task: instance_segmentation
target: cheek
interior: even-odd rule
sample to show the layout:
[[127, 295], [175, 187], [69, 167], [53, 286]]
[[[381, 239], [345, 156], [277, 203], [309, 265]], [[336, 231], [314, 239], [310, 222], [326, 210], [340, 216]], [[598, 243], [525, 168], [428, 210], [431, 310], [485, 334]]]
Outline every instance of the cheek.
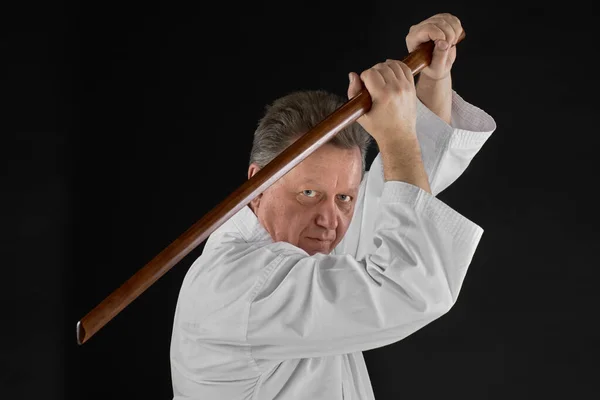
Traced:
[[280, 227], [281, 231], [286, 232], [286, 240], [292, 244], [301, 246], [304, 241], [303, 237], [314, 235], [316, 223], [315, 225], [316, 214], [315, 210], [310, 207], [301, 205], [294, 201], [287, 204], [287, 206], [280, 210], [282, 218], [279, 219]]
[[274, 197], [270, 199], [268, 209], [264, 212], [269, 214], [270, 226], [270, 230], [275, 239], [279, 241], [283, 240], [296, 245], [300, 236], [310, 221], [310, 213], [306, 209], [295, 202], [281, 197]]
[[338, 241], [342, 239], [345, 235], [350, 225], [353, 213], [348, 214], [350, 215], [344, 215], [341, 217], [337, 227], [336, 233]]
[[297, 238], [301, 236], [305, 232], [310, 229], [311, 223], [314, 219], [314, 212], [308, 208], [293, 203], [281, 211], [287, 215], [284, 222], [290, 234]]

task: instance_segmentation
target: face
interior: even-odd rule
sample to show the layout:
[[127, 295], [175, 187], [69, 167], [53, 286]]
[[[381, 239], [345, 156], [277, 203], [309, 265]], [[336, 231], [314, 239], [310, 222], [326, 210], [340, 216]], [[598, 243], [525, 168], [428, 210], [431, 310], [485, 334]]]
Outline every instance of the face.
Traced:
[[[303, 249], [310, 255], [317, 253], [329, 254], [343, 238], [351, 221], [360, 184], [362, 169], [362, 160], [359, 148], [342, 149], [330, 144], [324, 144], [253, 200], [250, 205], [262, 225], [269, 233], [275, 242], [284, 241]], [[254, 164], [249, 167], [249, 179], [260, 169]]]

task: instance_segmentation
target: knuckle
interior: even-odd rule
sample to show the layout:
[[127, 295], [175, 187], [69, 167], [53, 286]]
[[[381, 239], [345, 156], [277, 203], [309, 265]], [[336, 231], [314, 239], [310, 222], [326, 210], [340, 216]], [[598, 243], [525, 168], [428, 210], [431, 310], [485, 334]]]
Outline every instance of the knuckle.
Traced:
[[390, 97], [398, 98], [399, 97], [404, 96], [404, 94], [410, 91], [410, 86], [405, 83], [407, 82], [399, 82], [391, 88], [390, 89]]
[[426, 28], [429, 33], [443, 33], [443, 31], [440, 27], [440, 24], [433, 22], [429, 22], [431, 23], [428, 23]]
[[448, 19], [451, 23], [452, 26], [460, 31], [461, 27], [462, 29], [461, 22], [458, 18], [454, 16], [450, 16]]

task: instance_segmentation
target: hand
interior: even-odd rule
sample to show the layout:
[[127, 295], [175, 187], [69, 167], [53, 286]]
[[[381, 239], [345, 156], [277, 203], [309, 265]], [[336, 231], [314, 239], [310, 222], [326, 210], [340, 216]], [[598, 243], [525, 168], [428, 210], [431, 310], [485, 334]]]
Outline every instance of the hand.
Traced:
[[452, 66], [456, 58], [456, 43], [463, 30], [460, 20], [456, 17], [447, 13], [441, 13], [433, 16], [417, 24], [410, 27], [406, 40], [407, 49], [410, 53], [418, 46], [423, 43], [431, 40], [435, 41], [436, 45], [434, 49], [431, 63], [419, 73], [433, 80], [440, 80], [449, 77]]
[[393, 142], [397, 139], [408, 136], [416, 136], [416, 91], [412, 71], [407, 65], [400, 61], [388, 59], [386, 62], [377, 64], [371, 68], [362, 72], [360, 76], [353, 72], [349, 73], [350, 82], [347, 92], [349, 99], [357, 95], [362, 88], [361, 80], [371, 96], [372, 104], [371, 109], [356, 120], [377, 142], [380, 146], [384, 143]]

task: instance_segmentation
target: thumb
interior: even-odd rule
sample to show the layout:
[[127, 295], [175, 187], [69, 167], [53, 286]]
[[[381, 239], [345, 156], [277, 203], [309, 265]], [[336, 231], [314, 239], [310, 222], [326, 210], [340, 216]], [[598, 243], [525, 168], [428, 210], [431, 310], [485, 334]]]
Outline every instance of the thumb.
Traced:
[[435, 41], [435, 44], [430, 65], [431, 68], [435, 70], [441, 70], [445, 67], [447, 60], [449, 52], [450, 46], [448, 42], [442, 39]]
[[347, 92], [348, 98], [349, 99], [353, 98], [354, 97], [359, 93], [362, 88], [362, 84], [359, 77], [357, 73], [353, 72], [349, 72], [349, 84]]

